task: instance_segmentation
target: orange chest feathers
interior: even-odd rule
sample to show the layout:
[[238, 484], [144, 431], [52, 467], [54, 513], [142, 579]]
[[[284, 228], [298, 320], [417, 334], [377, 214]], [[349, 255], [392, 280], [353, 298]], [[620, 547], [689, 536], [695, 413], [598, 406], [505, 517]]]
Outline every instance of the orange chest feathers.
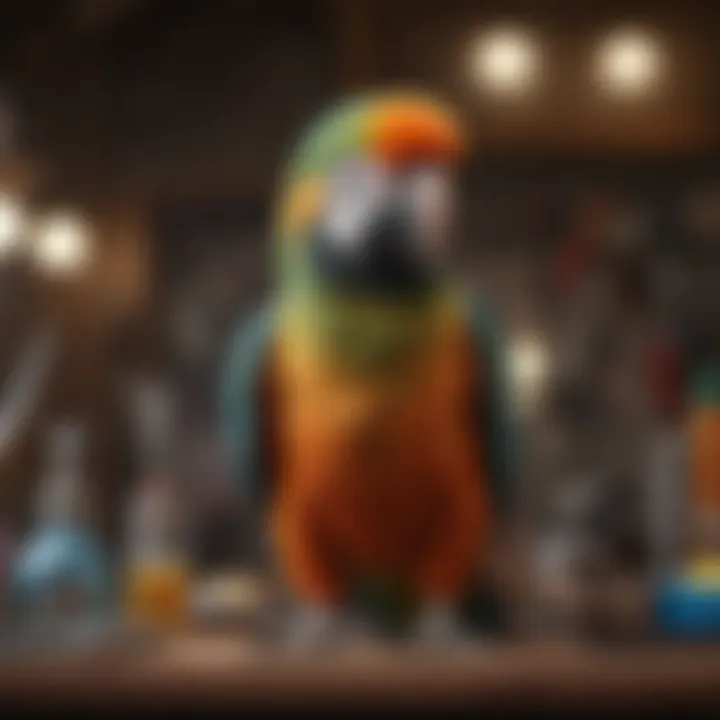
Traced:
[[391, 377], [352, 377], [324, 365], [311, 356], [289, 351], [289, 344], [278, 343], [276, 355], [276, 377], [281, 389], [282, 405], [277, 416], [279, 439], [279, 487], [285, 501], [298, 495], [327, 496], [336, 505], [350, 504], [359, 513], [363, 506], [374, 517], [379, 509], [400, 516], [400, 505], [432, 503], [445, 474], [463, 468], [462, 472], [481, 474], [476, 435], [471, 419], [471, 401], [480, 379], [472, 359], [468, 342], [458, 333], [446, 340], [435, 343], [433, 349], [411, 366]]

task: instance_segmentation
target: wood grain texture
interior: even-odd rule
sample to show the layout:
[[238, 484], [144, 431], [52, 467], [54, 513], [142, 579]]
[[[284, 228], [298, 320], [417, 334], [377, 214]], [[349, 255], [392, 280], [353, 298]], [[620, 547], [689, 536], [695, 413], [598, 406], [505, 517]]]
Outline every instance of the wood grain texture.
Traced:
[[653, 704], [690, 706], [720, 703], [720, 650], [713, 648], [659, 646], [599, 648], [553, 645], [512, 645], [432, 654], [406, 649], [354, 648], [353, 652], [335, 652], [313, 657], [290, 657], [227, 637], [197, 638], [140, 651], [118, 652], [61, 662], [56, 658], [35, 666], [17, 667], [0, 671], [0, 693], [4, 701], [43, 699], [55, 704], [70, 701], [107, 702], [200, 703], [233, 702], [291, 706], [302, 704], [371, 704], [391, 702], [426, 706], [434, 702], [446, 707], [460, 702], [507, 707], [530, 705], [534, 708], [575, 705], [603, 709]]

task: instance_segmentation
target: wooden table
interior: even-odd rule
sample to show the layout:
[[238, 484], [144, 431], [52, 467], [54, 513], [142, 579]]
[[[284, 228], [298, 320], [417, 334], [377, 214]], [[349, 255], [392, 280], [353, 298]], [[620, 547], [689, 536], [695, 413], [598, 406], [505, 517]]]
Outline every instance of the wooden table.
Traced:
[[409, 648], [356, 647], [299, 655], [261, 645], [228, 633], [204, 633], [149, 643], [131, 644], [71, 655], [49, 655], [0, 668], [0, 693], [4, 701], [51, 702], [56, 707], [70, 701], [109, 707], [148, 703], [164, 708], [185, 707], [192, 702], [210, 705], [227, 702], [292, 707], [320, 704], [371, 705], [398, 703], [447, 708], [468, 703], [508, 708], [523, 705], [538, 707], [582, 706], [603, 709], [651, 704], [686, 709], [697, 705], [720, 704], [720, 647], [622, 646], [595, 647], [552, 644], [506, 644], [432, 653]]

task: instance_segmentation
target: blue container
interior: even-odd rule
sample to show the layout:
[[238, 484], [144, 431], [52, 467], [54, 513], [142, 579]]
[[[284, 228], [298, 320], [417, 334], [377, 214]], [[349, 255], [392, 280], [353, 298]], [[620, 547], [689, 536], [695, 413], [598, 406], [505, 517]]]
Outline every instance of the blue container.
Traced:
[[69, 587], [81, 591], [88, 608], [105, 606], [112, 598], [112, 576], [104, 551], [100, 544], [92, 535], [80, 528], [59, 524], [43, 527], [20, 546], [12, 564], [9, 581], [12, 602], [19, 611], [31, 611], [44, 607], [51, 597]]
[[720, 585], [701, 584], [687, 579], [680, 578], [666, 581], [659, 586], [655, 600], [655, 614], [660, 631], [667, 636], [682, 639], [695, 640], [716, 639], [720, 638]]

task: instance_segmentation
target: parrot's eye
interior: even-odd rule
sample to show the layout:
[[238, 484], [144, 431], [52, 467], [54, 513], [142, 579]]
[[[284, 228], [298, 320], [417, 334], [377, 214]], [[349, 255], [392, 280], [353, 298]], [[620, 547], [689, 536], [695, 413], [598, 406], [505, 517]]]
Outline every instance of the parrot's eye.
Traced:
[[390, 191], [390, 180], [388, 172], [381, 166], [366, 162], [349, 162], [336, 170], [330, 177], [327, 204], [324, 219], [324, 227], [328, 237], [337, 247], [347, 250], [354, 248], [366, 235], [366, 229], [375, 217]]
[[450, 227], [453, 201], [451, 189], [452, 185], [449, 175], [440, 168], [421, 168], [411, 173], [407, 178], [405, 188], [411, 216], [416, 226], [421, 243], [421, 251], [432, 257], [440, 253]]

